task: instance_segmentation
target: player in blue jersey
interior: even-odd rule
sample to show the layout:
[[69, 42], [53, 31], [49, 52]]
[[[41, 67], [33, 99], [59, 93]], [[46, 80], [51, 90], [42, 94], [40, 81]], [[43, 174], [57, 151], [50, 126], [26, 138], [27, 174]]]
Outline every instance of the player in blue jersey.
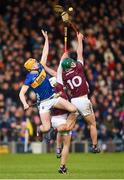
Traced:
[[68, 117], [68, 123], [63, 125], [59, 126], [58, 131], [62, 131], [69, 130], [73, 128], [73, 124], [75, 120], [76, 116], [76, 107], [66, 100], [61, 97], [57, 97], [56, 93], [55, 93], [53, 88], [50, 83], [46, 73], [49, 69], [49, 74], [52, 74], [50, 75], [55, 76], [54, 71], [50, 69], [46, 66], [46, 62], [48, 54], [49, 49], [48, 36], [46, 31], [45, 33], [42, 29], [42, 33], [45, 39], [45, 42], [43, 50], [42, 55], [40, 62], [39, 63], [36, 59], [30, 58], [25, 62], [24, 66], [29, 72], [26, 77], [26, 79], [20, 91], [20, 95], [19, 93], [20, 98], [25, 110], [29, 108], [29, 104], [27, 103], [25, 95], [30, 86], [35, 93], [37, 97], [37, 100], [40, 102], [39, 107], [39, 112], [42, 123], [42, 124], [40, 127], [41, 132], [45, 132], [49, 131], [51, 125], [50, 118], [51, 120], [50, 113], [50, 109], [53, 107], [55, 107], [59, 109], [64, 109], [71, 113], [70, 114]]

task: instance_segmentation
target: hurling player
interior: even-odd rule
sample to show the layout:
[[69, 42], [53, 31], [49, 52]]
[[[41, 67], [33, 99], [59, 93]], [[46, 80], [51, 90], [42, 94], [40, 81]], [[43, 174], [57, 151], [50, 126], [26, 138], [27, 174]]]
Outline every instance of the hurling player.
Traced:
[[[57, 134], [56, 147], [57, 145], [56, 152], [57, 158], [61, 158], [60, 162], [60, 166], [58, 172], [64, 174], [68, 173], [67, 172], [67, 168], [66, 165], [69, 152], [70, 143], [71, 139], [71, 131], [67, 131], [63, 132], [58, 132]], [[66, 124], [68, 120], [67, 119], [69, 114], [68, 111], [60, 109], [54, 108], [52, 108], [51, 115], [51, 119], [52, 127], [56, 129], [57, 128], [63, 124]], [[66, 94], [65, 93], [63, 86], [61, 84], [57, 83], [55, 86], [55, 92], [57, 93], [61, 92], [61, 97], [65, 99], [68, 99]], [[63, 143], [63, 148], [62, 146]]]
[[[69, 112], [71, 112], [69, 116], [68, 117], [68, 124], [63, 126], [59, 126], [59, 130], [58, 131], [70, 130], [72, 128], [71, 126], [71, 122], [75, 119], [76, 113], [75, 115], [76, 110], [77, 110], [75, 106], [73, 105], [68, 101], [60, 97], [57, 97], [55, 92], [49, 81], [48, 77], [46, 73], [47, 69], [47, 67], [45, 67], [45, 63], [47, 58], [49, 49], [48, 38], [47, 32], [44, 32], [42, 29], [42, 33], [45, 39], [45, 42], [43, 50], [42, 55], [40, 62], [39, 63], [36, 59], [30, 58], [25, 62], [24, 66], [29, 72], [26, 77], [26, 79], [20, 91], [20, 95], [19, 93], [20, 98], [25, 110], [29, 108], [29, 104], [27, 103], [25, 95], [29, 88], [30, 86], [35, 93], [37, 97], [38, 102], [40, 102], [39, 107], [39, 112], [42, 123], [41, 127], [40, 125], [40, 130], [41, 132], [45, 132], [49, 131], [51, 124], [50, 120], [51, 118], [50, 113], [50, 109], [53, 107], [66, 110]], [[54, 75], [53, 71], [50, 71], [51, 75]]]
[[88, 92], [89, 90], [88, 85], [84, 72], [84, 67], [83, 50], [83, 42], [82, 44], [83, 38], [83, 34], [79, 33], [77, 33], [78, 44], [77, 51], [77, 61], [69, 57], [67, 52], [65, 52], [61, 58], [57, 73], [57, 82], [58, 82], [66, 87], [69, 96], [71, 100], [71, 103], [75, 105], [80, 113], [88, 124], [90, 128], [90, 133], [92, 141], [92, 152], [97, 153], [101, 152], [100, 151], [99, 147], [97, 145], [97, 133], [95, 116], [93, 111], [92, 104], [88, 97]]

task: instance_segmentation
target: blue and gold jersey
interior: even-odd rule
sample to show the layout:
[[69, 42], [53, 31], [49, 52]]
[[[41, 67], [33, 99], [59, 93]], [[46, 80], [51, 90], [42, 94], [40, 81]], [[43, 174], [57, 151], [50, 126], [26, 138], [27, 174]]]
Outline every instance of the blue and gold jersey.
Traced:
[[42, 65], [42, 64], [39, 65], [39, 69], [38, 73], [33, 73], [31, 72], [27, 74], [26, 79], [24, 83], [26, 85], [30, 86], [36, 94], [36, 95], [39, 101], [40, 100], [44, 100], [48, 98], [53, 95], [54, 91], [54, 90], [50, 83], [46, 73], [43, 66]]

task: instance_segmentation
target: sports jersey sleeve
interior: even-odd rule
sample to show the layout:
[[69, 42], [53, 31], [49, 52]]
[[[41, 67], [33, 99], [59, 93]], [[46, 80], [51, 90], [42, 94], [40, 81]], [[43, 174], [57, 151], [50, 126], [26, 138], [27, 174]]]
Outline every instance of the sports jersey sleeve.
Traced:
[[62, 65], [61, 67], [62, 59], [59, 64], [59, 66], [57, 72], [57, 82], [63, 85], [62, 72]]
[[44, 67], [41, 62], [39, 65], [39, 71], [41, 71]]
[[32, 82], [31, 76], [29, 75], [28, 74], [24, 82], [24, 85], [30, 86], [30, 85]]

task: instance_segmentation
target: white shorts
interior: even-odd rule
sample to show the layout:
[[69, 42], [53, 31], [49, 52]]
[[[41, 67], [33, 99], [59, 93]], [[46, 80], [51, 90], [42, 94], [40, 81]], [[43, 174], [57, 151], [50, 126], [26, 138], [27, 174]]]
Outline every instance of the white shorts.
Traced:
[[42, 101], [41, 102], [39, 106], [38, 105], [39, 113], [49, 112], [51, 108], [59, 102], [60, 97], [55, 98], [49, 99]]
[[[52, 127], [56, 128], [61, 125], [66, 123], [67, 119], [68, 114], [67, 116], [67, 114], [63, 114], [63, 115], [52, 116], [51, 120], [52, 126]], [[65, 132], [60, 132], [62, 133], [58, 132], [62, 135], [71, 135], [71, 131], [67, 131]]]
[[85, 116], [89, 115], [93, 113], [93, 109], [91, 101], [89, 100], [87, 95], [85, 95], [80, 97], [74, 98], [71, 99], [71, 103], [75, 105], [80, 113], [81, 113], [81, 115]]

